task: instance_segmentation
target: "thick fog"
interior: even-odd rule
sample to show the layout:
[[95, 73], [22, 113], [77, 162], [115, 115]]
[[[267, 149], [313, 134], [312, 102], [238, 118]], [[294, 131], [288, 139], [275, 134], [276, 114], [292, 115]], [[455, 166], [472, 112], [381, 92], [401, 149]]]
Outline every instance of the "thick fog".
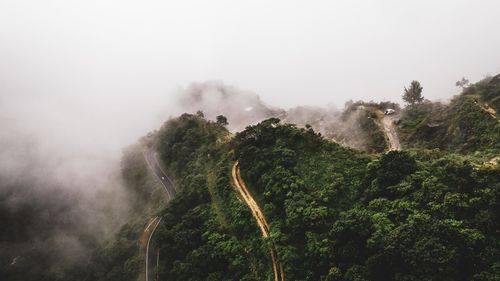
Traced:
[[320, 1], [313, 3], [301, 1], [254, 1], [247, 3], [228, 1], [50, 1], [2, 0], [0, 4], [0, 97], [2, 115], [20, 119], [23, 124], [28, 120], [50, 123], [57, 136], [69, 134], [71, 146], [76, 142], [83, 145], [115, 147], [131, 142], [145, 130], [154, 128], [169, 115], [168, 107], [179, 90], [194, 82], [218, 80], [241, 89], [257, 93], [265, 103], [284, 108], [306, 105], [313, 106], [332, 104], [340, 107], [348, 100], [400, 100], [403, 87], [416, 78], [423, 84], [426, 98], [446, 98], [457, 91], [454, 83], [463, 76], [475, 82], [484, 75], [500, 73], [500, 39], [498, 35], [500, 2], [493, 0], [467, 1]]
[[[82, 222], [78, 227], [70, 223], [39, 243], [62, 242], [56, 245], [78, 252], [84, 245], [76, 238], [81, 231], [98, 239], [104, 239], [125, 220], [130, 198], [122, 186], [119, 175], [119, 162], [123, 148], [162, 124], [169, 117], [187, 111], [203, 110], [209, 119], [223, 113], [228, 116], [231, 129], [236, 130], [269, 116], [283, 117], [292, 122], [307, 123], [311, 119], [322, 126], [337, 120], [339, 108], [348, 100], [400, 101], [403, 87], [415, 78], [423, 84], [425, 98], [446, 99], [458, 91], [454, 82], [464, 77], [477, 82], [483, 75], [500, 73], [500, 2], [495, 0], [465, 1], [300, 1], [253, 1], [244, 3], [237, 1], [68, 1], [0, 0], [0, 197], [11, 212], [36, 200], [41, 208], [50, 209], [60, 205], [66, 215], [61, 220]], [[39, 218], [42, 222], [58, 212], [56, 208]]]

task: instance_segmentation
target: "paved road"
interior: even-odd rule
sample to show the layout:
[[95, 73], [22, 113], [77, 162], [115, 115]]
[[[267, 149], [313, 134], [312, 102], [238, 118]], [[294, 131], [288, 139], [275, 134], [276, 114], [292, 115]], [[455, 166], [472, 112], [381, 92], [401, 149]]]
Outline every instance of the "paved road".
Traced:
[[[241, 176], [238, 162], [235, 162], [232, 168], [232, 180], [236, 189], [242, 198], [251, 210], [252, 214], [254, 217], [261, 231], [263, 237], [265, 238], [269, 236], [269, 227], [266, 219], [263, 213], [258, 205], [248, 190]], [[272, 261], [273, 271], [274, 277], [274, 281], [284, 281], [284, 273], [282, 265], [279, 260], [275, 246], [273, 242], [270, 250], [270, 254]]]
[[152, 238], [158, 227], [161, 222], [161, 218], [155, 217], [150, 221], [148, 225], [144, 231], [145, 238], [147, 243], [145, 249], [146, 249], [145, 258], [146, 256], [145, 263], [145, 277], [147, 281], [155, 280], [155, 276], [157, 271], [156, 266], [158, 262], [158, 256], [155, 250], [155, 248], [152, 244]]
[[163, 168], [158, 160], [156, 152], [149, 150], [144, 153], [147, 164], [162, 184], [166, 192], [169, 201], [171, 199], [175, 196], [177, 190], [175, 184], [167, 174]]
[[[159, 257], [157, 247], [152, 239], [157, 229], [161, 222], [161, 218], [156, 217], [150, 221], [144, 232], [147, 236], [147, 241], [145, 257], [145, 281], [151, 281], [156, 280], [157, 274], [157, 266]], [[169, 202], [175, 195], [177, 190], [174, 183], [162, 167], [158, 160], [157, 155], [154, 151], [148, 150], [143, 154], [147, 163], [152, 172], [153, 172], [164, 188], [167, 199]]]

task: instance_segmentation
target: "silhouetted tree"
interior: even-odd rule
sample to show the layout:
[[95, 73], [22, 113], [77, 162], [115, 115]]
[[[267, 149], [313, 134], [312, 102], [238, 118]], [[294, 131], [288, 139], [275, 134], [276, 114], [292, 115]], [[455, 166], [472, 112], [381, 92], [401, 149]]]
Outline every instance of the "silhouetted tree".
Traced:
[[216, 122], [221, 125], [224, 126], [228, 125], [228, 123], [227, 118], [223, 115], [218, 115], [216, 118]]
[[423, 88], [419, 82], [415, 80], [413, 81], [412, 81], [409, 88], [405, 87], [403, 96], [403, 100], [410, 105], [412, 105], [416, 103], [422, 103], [424, 99], [423, 95], [422, 97], [422, 92]]
[[459, 87], [463, 88], [462, 89], [468, 86], [469, 84], [469, 80], [464, 77], [462, 77], [462, 79], [456, 82], [456, 86]]

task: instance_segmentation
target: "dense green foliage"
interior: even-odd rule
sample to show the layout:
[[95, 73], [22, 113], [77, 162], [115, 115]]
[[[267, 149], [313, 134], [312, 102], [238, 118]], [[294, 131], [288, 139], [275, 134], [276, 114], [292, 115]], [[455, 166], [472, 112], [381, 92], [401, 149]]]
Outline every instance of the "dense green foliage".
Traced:
[[500, 151], [500, 123], [494, 111], [500, 98], [500, 81], [499, 76], [480, 82], [465, 88], [463, 93], [453, 98], [448, 105], [428, 102], [409, 106], [403, 111], [400, 126], [403, 142], [406, 147], [439, 148], [463, 153], [489, 149], [495, 151]]
[[200, 116], [184, 114], [180, 118], [168, 121], [158, 133], [158, 149], [164, 162], [177, 175], [179, 192], [162, 213], [163, 221], [157, 232], [156, 241], [160, 246], [160, 279], [165, 280], [262, 280], [270, 274], [271, 267], [265, 244], [260, 238], [257, 228], [246, 205], [239, 201], [229, 181], [230, 156], [227, 143], [228, 133], [221, 123], [207, 122]]
[[276, 244], [279, 257], [284, 267], [286, 280], [495, 280], [498, 276], [498, 237], [500, 206], [499, 166], [487, 166], [473, 158], [435, 151], [417, 150], [406, 152], [391, 152], [375, 157], [348, 149], [326, 140], [310, 128], [301, 129], [289, 124], [281, 124], [278, 119], [270, 119], [246, 129], [229, 142], [227, 131], [220, 124], [204, 121], [203, 116], [185, 115], [167, 122], [157, 134], [157, 148], [170, 170], [175, 172], [180, 190], [176, 197], [162, 212], [163, 222], [156, 235], [156, 241], [160, 246], [160, 278], [178, 280], [264, 280], [272, 276], [266, 241], [262, 240], [246, 205], [238, 201], [229, 181], [229, 171], [233, 158], [240, 161], [243, 175], [270, 223], [270, 237]]
[[493, 77], [488, 77], [479, 82], [475, 84], [471, 85], [464, 89], [464, 95], [474, 96], [478, 97], [479, 101], [486, 104], [491, 107], [497, 112], [497, 117], [500, 110], [500, 74]]
[[139, 143], [128, 147], [124, 149], [121, 161], [121, 172], [125, 187], [133, 194], [134, 198], [133, 203], [136, 205], [133, 206], [133, 212], [140, 214], [150, 211], [149, 209], [159, 208], [165, 204], [165, 199], [163, 187], [161, 185], [153, 174], [145, 159], [144, 153], [148, 149], [147, 139]]
[[113, 238], [98, 249], [93, 257], [91, 262], [86, 269], [86, 273], [79, 280], [113, 281], [117, 281], [122, 280], [127, 281], [135, 281], [144, 269], [144, 261], [138, 241], [144, 228], [147, 218], [140, 216], [136, 218], [132, 217], [131, 221], [122, 227], [118, 233]]
[[[376, 156], [347, 149], [325, 139], [308, 127], [301, 129], [273, 118], [248, 127], [233, 139], [225, 128], [227, 120], [220, 116], [217, 122], [206, 121], [201, 111], [195, 115], [185, 114], [169, 121], [150, 138], [164, 163], [176, 178], [178, 193], [168, 206], [158, 201], [155, 206], [164, 206], [161, 212], [162, 222], [154, 239], [160, 248], [160, 280], [265, 280], [272, 276], [268, 241], [262, 239], [248, 208], [239, 200], [230, 182], [230, 166], [235, 159], [240, 161], [243, 176], [270, 223], [270, 240], [274, 241], [287, 280], [498, 280], [500, 192], [498, 164], [486, 164], [499, 149], [499, 122], [489, 109], [495, 107], [499, 79], [493, 78], [467, 87], [447, 105], [428, 102], [415, 102], [404, 110], [398, 126], [405, 146], [419, 148], [405, 152], [391, 152]], [[147, 220], [143, 217], [125, 226], [116, 238], [98, 252], [93, 277], [97, 280], [134, 280], [142, 270], [137, 240]], [[352, 136], [361, 137], [369, 143], [362, 148], [370, 152], [381, 152], [387, 147], [378, 120], [383, 110], [398, 105], [357, 102], [347, 106], [342, 116], [344, 122], [353, 121]], [[139, 206], [157, 197], [141, 187], [152, 185], [147, 176], [148, 170], [138, 149], [131, 148], [125, 155], [123, 168], [125, 181], [138, 194]], [[423, 148], [438, 148], [462, 153], [458, 155]], [[337, 131], [338, 137], [349, 132]], [[468, 156], [464, 153], [480, 150]]]
[[249, 127], [236, 137], [236, 152], [245, 178], [256, 194], [260, 194], [260, 201], [271, 227], [271, 235], [278, 242], [278, 252], [285, 267], [286, 280], [317, 280], [328, 272], [331, 266], [328, 256], [331, 250], [327, 242], [328, 228], [333, 224], [338, 213], [337, 206], [350, 204], [350, 199], [355, 189], [351, 187], [361, 179], [368, 159], [338, 145], [324, 140], [311, 130], [298, 129], [292, 125], [278, 125], [279, 119], [270, 119], [256, 126]]
[[498, 245], [500, 180], [498, 170], [484, 168], [474, 169], [465, 157], [420, 151], [410, 152], [390, 152], [373, 160], [338, 146], [322, 139], [311, 131], [296, 128], [291, 125], [278, 125], [277, 120], [268, 120], [237, 135], [236, 155], [240, 161], [245, 177], [259, 196], [271, 226], [272, 235], [278, 243], [278, 252], [286, 268], [285, 276], [290, 280], [493, 280], [498, 277]]
[[422, 92], [423, 88], [418, 81], [415, 80], [411, 82], [409, 87], [408, 88], [404, 87], [404, 93], [402, 99], [407, 103], [411, 105], [417, 104], [423, 102], [424, 98], [422, 95]]

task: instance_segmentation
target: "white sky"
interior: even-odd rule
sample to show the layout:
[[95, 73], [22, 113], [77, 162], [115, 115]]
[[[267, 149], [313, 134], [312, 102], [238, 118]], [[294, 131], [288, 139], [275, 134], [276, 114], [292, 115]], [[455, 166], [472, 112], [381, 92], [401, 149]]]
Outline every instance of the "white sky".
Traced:
[[[404, 86], [415, 78], [423, 84], [425, 97], [432, 99], [448, 98], [457, 91], [453, 83], [464, 76], [475, 82], [484, 75], [500, 73], [500, 0], [394, 1], [385, 0], [361, 1], [177, 1], [87, 0], [83, 1], [0, 0], [0, 107], [4, 115], [48, 118], [49, 122], [60, 122], [62, 128], [72, 122], [88, 130], [117, 131], [104, 137], [111, 138], [125, 134], [142, 135], [144, 128], [157, 128], [159, 119], [165, 118], [168, 101], [179, 89], [194, 81], [219, 80], [242, 89], [256, 92], [269, 104], [286, 107], [304, 104], [311, 105], [335, 104], [341, 106], [348, 99], [399, 100]], [[69, 118], [73, 115], [83, 116], [85, 120]]]

